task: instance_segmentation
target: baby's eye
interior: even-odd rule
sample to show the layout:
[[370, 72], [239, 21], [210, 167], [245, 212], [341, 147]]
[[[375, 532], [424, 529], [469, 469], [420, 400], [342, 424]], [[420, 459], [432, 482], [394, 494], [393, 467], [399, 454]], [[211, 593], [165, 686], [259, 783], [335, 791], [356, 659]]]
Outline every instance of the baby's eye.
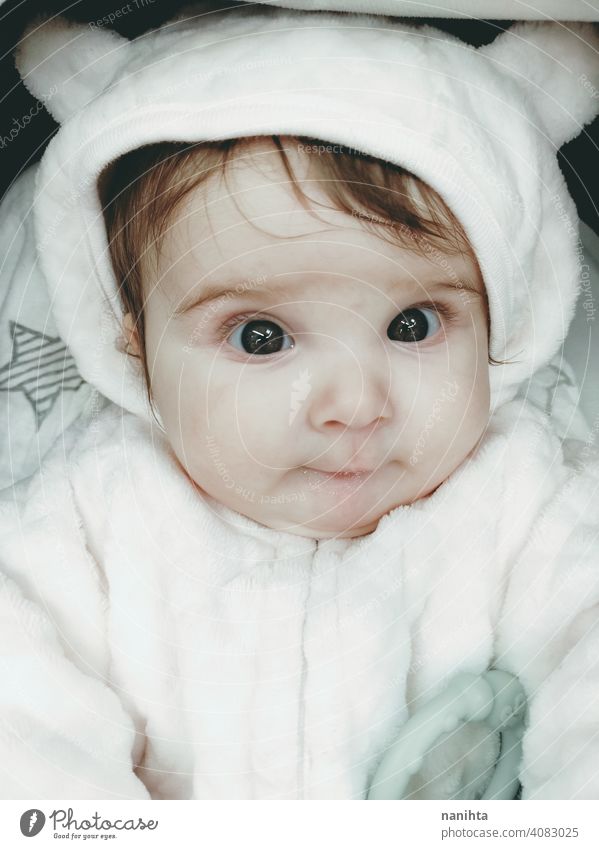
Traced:
[[435, 310], [421, 307], [414, 307], [399, 313], [390, 324], [387, 330], [388, 337], [393, 341], [406, 342], [418, 342], [436, 333], [440, 326], [439, 318]]
[[262, 318], [256, 318], [239, 324], [229, 337], [230, 344], [240, 343], [245, 353], [251, 354], [266, 355], [276, 353], [282, 350], [284, 341], [287, 340], [291, 343], [286, 347], [293, 347], [293, 341], [278, 324], [273, 321]]

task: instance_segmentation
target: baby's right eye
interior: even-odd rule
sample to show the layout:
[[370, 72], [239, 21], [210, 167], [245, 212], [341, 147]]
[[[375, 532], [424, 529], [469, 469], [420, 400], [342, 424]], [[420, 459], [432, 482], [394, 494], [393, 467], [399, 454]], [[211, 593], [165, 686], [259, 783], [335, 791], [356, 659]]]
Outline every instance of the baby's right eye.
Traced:
[[263, 318], [254, 318], [239, 324], [228, 338], [232, 345], [237, 342], [242, 346], [244, 353], [262, 355], [277, 353], [283, 349], [283, 343], [285, 339], [289, 340], [288, 348], [294, 347], [293, 341], [276, 322]]

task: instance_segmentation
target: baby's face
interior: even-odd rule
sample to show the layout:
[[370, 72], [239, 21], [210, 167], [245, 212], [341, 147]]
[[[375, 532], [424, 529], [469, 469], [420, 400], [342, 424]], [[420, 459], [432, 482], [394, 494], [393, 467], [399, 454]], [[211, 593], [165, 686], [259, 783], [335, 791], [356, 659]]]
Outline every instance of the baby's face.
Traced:
[[[277, 154], [265, 146], [260, 157], [235, 162], [228, 175], [228, 185], [215, 179], [192, 194], [165, 239], [156, 277], [145, 279], [147, 356], [153, 396], [173, 449], [185, 471], [201, 489], [225, 505], [269, 527], [313, 538], [352, 537], [372, 533], [381, 517], [397, 506], [410, 503], [434, 491], [470, 453], [487, 425], [489, 406], [487, 323], [482, 281], [473, 257], [441, 254], [435, 247], [425, 256], [392, 244], [364, 228], [361, 217], [315, 207], [321, 221], [297, 202]], [[291, 160], [299, 179], [309, 176], [307, 163], [296, 153]], [[310, 197], [331, 204], [315, 183], [302, 184]]]

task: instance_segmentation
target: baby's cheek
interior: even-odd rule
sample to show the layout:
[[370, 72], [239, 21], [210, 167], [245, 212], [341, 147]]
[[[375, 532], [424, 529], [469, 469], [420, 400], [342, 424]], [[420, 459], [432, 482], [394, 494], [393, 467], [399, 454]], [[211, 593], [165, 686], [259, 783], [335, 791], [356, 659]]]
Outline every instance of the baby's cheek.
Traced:
[[293, 436], [292, 427], [290, 423], [290, 410], [289, 393], [274, 385], [259, 391], [245, 392], [241, 387], [236, 400], [235, 409], [238, 438], [242, 443], [246, 452], [257, 464], [269, 467], [273, 465], [284, 466]]
[[447, 461], [452, 467], [459, 465], [470, 452], [487, 426], [489, 409], [489, 396], [488, 379], [474, 380], [470, 374], [456, 376], [447, 385], [446, 423]]
[[194, 378], [185, 385], [184, 398], [181, 403], [182, 417], [182, 432], [193, 436], [196, 441], [204, 443], [212, 437], [222, 441], [235, 426], [234, 393], [234, 387], [222, 384], [214, 379], [208, 382], [202, 372], [197, 372]]
[[231, 466], [253, 462], [271, 465], [277, 442], [281, 437], [281, 425], [275, 413], [279, 408], [275, 400], [276, 393], [271, 385], [268, 389], [250, 386], [248, 381], [239, 380], [233, 381], [227, 376], [213, 373], [208, 378], [204, 375], [185, 386], [185, 399], [181, 404], [182, 419], [181, 431], [186, 442], [202, 452], [202, 456], [216, 445], [227, 454], [228, 462]]
[[441, 448], [444, 443], [454, 442], [458, 452], [464, 448], [469, 450], [474, 434], [478, 435], [486, 419], [489, 400], [488, 377], [486, 372], [477, 375], [476, 364], [464, 357], [453, 359], [453, 368], [439, 367], [428, 371], [419, 382], [416, 392], [412, 417], [413, 421], [426, 429]]
[[148, 364], [153, 398], [160, 410], [163, 420], [179, 417], [183, 399], [187, 396], [184, 389], [190, 381], [190, 372], [188, 358], [182, 354], [180, 345], [166, 334], [158, 346], [153, 339], [148, 356]]
[[483, 352], [472, 351], [472, 357], [462, 364], [461, 368], [456, 370], [452, 379], [457, 387], [456, 404], [464, 410], [466, 416], [474, 423], [486, 420], [489, 411], [490, 397], [489, 368], [486, 351], [484, 361], [482, 357]]

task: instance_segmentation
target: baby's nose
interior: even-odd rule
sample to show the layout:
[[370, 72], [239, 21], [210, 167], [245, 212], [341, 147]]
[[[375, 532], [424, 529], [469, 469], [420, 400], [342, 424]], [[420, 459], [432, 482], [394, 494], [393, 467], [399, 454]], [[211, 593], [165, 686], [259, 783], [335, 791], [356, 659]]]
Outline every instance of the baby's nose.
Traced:
[[349, 430], [358, 435], [363, 432], [365, 435], [391, 418], [390, 380], [388, 363], [380, 355], [371, 362], [360, 362], [353, 358], [344, 358], [342, 362], [323, 362], [317, 390], [312, 394], [311, 416], [312, 424], [315, 428], [331, 432]]

